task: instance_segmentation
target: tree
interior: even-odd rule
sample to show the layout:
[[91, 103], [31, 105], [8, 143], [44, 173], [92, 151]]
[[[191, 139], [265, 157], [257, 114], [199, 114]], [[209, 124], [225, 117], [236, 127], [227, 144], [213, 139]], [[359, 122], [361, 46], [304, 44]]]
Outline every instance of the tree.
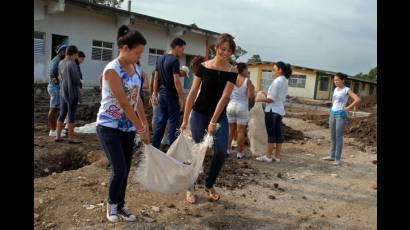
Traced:
[[243, 47], [237, 46], [234, 54], [232, 55], [231, 60], [231, 61], [236, 62], [237, 59], [242, 56], [246, 54], [248, 52], [245, 50], [241, 48]]
[[260, 57], [260, 55], [256, 54], [253, 55], [253, 56], [248, 59], [248, 63], [262, 62], [260, 61], [262, 61]]
[[124, 0], [93, 0], [94, 3], [103, 5], [112, 7], [117, 8], [119, 8]]
[[377, 81], [377, 66], [373, 68], [368, 72], [370, 73], [366, 74], [360, 73], [355, 75], [354, 77], [356, 78], [360, 78], [364, 80]]

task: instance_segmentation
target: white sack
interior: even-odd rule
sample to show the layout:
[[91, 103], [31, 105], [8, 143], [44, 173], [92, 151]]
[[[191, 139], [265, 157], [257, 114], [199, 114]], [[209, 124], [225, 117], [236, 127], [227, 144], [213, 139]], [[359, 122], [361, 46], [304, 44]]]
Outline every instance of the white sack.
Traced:
[[266, 153], [268, 141], [267, 132], [265, 122], [265, 116], [263, 108], [261, 102], [256, 102], [253, 108], [249, 111], [248, 131], [248, 135], [250, 142], [250, 149], [253, 156], [258, 156], [263, 155]]

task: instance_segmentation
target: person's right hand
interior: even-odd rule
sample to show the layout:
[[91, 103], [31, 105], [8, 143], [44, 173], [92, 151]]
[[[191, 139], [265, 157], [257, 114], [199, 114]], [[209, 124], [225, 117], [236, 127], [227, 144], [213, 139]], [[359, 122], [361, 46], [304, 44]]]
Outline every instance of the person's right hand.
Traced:
[[52, 81], [53, 83], [58, 84], [59, 82], [57, 78], [53, 78]]
[[150, 134], [148, 128], [147, 128], [146, 132], [139, 134], [141, 139], [142, 143], [148, 145], [150, 142]]
[[151, 97], [151, 102], [153, 106], [158, 106], [159, 104], [159, 102], [157, 96], [153, 94]]

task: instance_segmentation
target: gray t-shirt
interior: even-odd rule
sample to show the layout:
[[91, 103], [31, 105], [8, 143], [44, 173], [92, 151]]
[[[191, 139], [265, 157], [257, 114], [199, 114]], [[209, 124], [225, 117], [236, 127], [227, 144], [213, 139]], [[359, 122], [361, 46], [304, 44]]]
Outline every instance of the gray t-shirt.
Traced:
[[66, 59], [63, 60], [59, 62], [59, 69], [58, 71], [59, 75], [61, 95], [65, 101], [71, 104], [75, 104], [79, 102], [80, 97], [81, 77], [80, 79], [81, 74], [78, 69], [78, 67], [74, 60]]

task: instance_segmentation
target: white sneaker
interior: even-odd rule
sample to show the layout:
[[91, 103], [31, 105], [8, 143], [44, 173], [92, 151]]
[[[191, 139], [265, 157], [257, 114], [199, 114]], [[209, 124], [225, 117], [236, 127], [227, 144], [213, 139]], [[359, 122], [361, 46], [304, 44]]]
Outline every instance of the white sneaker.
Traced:
[[237, 152], [237, 159], [243, 159], [244, 158], [244, 154], [239, 152]]
[[49, 135], [51, 137], [56, 137], [56, 130], [50, 130]]
[[227, 153], [228, 157], [230, 154], [230, 150], [228, 148]]
[[330, 161], [334, 161], [335, 159], [329, 156], [321, 158], [323, 160]]
[[341, 161], [339, 160], [335, 160], [334, 163], [331, 163], [336, 166], [340, 166], [341, 165]]
[[134, 222], [132, 221], [136, 221], [136, 216], [130, 212], [129, 211], [128, 209], [124, 208], [123, 208], [118, 211], [118, 216], [124, 220]]
[[272, 162], [272, 158], [269, 158], [265, 155], [261, 156], [256, 158], [257, 161], [269, 162], [268, 163]]
[[273, 157], [274, 161], [276, 162], [280, 162], [280, 158]]
[[111, 204], [107, 203], [107, 219], [111, 222], [117, 222], [119, 218], [118, 217], [118, 209], [117, 211], [118, 205], [116, 204]]
[[[51, 137], [56, 137], [56, 130], [50, 130], [49, 135]], [[61, 137], [65, 137], [66, 135], [66, 133], [62, 132], [61, 133]]]

